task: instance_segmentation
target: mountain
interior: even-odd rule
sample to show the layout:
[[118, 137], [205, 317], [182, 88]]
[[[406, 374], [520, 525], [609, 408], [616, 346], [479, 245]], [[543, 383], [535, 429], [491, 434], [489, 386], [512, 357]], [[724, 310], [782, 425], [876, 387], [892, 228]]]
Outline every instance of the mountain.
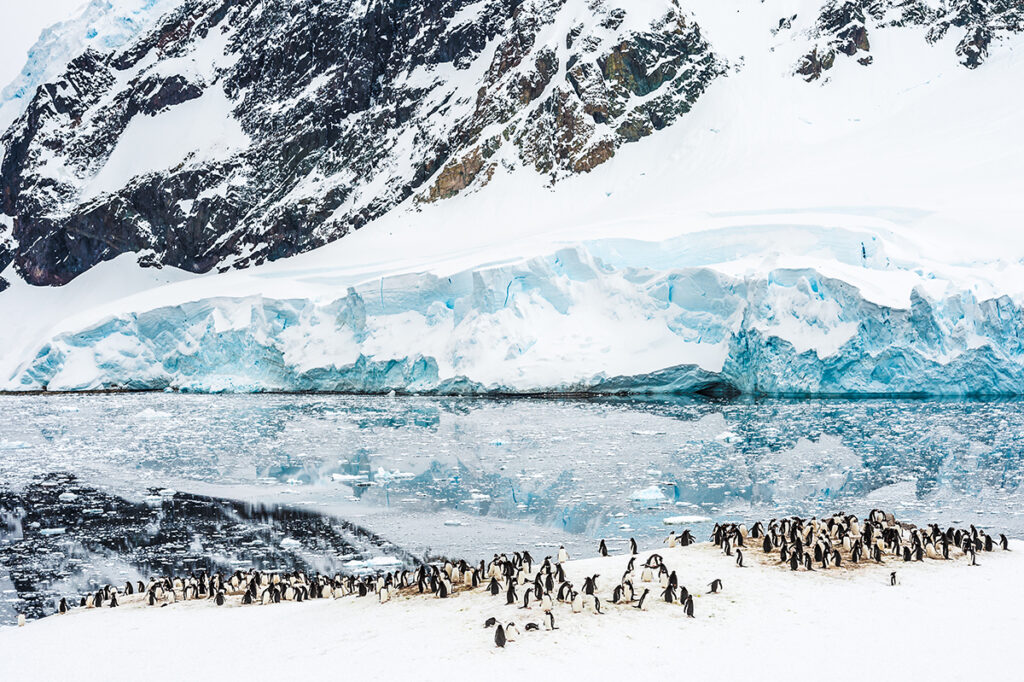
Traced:
[[404, 390], [428, 392], [733, 391], [776, 393], [1020, 393], [1024, 385], [1020, 328], [1022, 240], [1008, 229], [1022, 216], [1013, 198], [1022, 175], [1019, 96], [1007, 88], [1020, 77], [1024, 8], [1019, 1], [773, 0], [743, 7], [712, 0], [630, 3], [595, 0], [323, 2], [187, 0], [120, 50], [83, 52], [51, 83], [44, 85], [3, 137], [0, 267], [12, 288], [0, 296], [0, 313], [26, 320], [5, 338], [11, 350], [0, 365], [12, 388], [172, 388], [196, 390]]

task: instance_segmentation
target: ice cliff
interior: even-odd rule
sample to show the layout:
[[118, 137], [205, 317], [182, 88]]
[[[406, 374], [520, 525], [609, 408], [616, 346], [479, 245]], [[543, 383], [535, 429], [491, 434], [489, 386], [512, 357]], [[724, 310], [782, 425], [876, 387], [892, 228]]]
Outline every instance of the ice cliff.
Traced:
[[[1019, 303], [1006, 296], [983, 299], [968, 290], [946, 290], [939, 297], [916, 285], [909, 293], [909, 305], [896, 307], [868, 299], [853, 285], [810, 268], [778, 268], [756, 276], [733, 276], [713, 267], [672, 265], [686, 261], [686, 248], [677, 241], [651, 243], [626, 240], [599, 240], [514, 264], [470, 269], [448, 276], [414, 274], [389, 276], [350, 287], [337, 299], [218, 297], [109, 316], [87, 327], [55, 336], [12, 376], [8, 386], [17, 390], [172, 389], [187, 391], [281, 391], [406, 392], [440, 394], [627, 393], [742, 392], [752, 394], [1018, 394], [1024, 392], [1024, 321]], [[864, 249], [860, 267], [870, 272], [879, 256]]]

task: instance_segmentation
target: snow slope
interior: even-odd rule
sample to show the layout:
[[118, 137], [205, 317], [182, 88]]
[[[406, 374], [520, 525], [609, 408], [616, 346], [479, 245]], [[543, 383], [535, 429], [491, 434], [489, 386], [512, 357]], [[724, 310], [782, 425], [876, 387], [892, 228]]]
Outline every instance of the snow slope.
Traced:
[[[350, 236], [309, 253], [244, 271], [209, 275], [75, 308], [73, 317], [45, 310], [40, 292], [19, 281], [0, 298], [0, 316], [31, 307], [34, 332], [0, 330], [7, 351], [0, 359], [0, 377], [7, 389], [168, 388], [205, 391], [308, 390], [450, 392], [682, 392], [721, 388], [776, 394], [1019, 394], [1024, 392], [1024, 234], [1018, 228], [1024, 216], [1018, 197], [1024, 166], [1021, 95], [1005, 86], [1024, 74], [1024, 39], [1008, 36], [975, 71], [961, 67], [949, 36], [932, 45], [912, 28], [874, 28], [871, 66], [838, 60], [826, 78], [809, 84], [792, 74], [805, 44], [771, 32], [781, 15], [799, 14], [790, 32], [812, 31], [815, 2], [768, 2], [736, 12], [724, 2], [687, 2], [711, 46], [734, 66], [675, 125], [619, 150], [613, 160], [551, 187], [530, 169], [498, 170], [487, 187], [436, 204], [410, 201]], [[118, 278], [134, 268], [123, 259], [94, 268], [97, 279]], [[60, 295], [72, 302], [90, 289], [75, 280]]]
[[[499, 664], [504, 677], [519, 679], [618, 679], [690, 676], [708, 680], [746, 680], [777, 659], [799, 654], [801, 669], [826, 672], [831, 680], [863, 680], [867, 666], [874, 678], [948, 680], [1008, 678], [1020, 665], [1012, 649], [1022, 625], [1022, 592], [1012, 588], [1024, 560], [1019, 552], [986, 555], [978, 568], [962, 562], [931, 562], [795, 573], [747, 559], [748, 568], [735, 568], [734, 559], [705, 544], [659, 552], [695, 597], [695, 619], [686, 618], [680, 606], [653, 599], [648, 612], [609, 603], [610, 584], [625, 569], [626, 555], [567, 562], [566, 573], [578, 585], [586, 575], [600, 574], [598, 586], [605, 614], [572, 614], [568, 605], [555, 605], [556, 631], [525, 632], [526, 622], [544, 622], [539, 608], [523, 610], [480, 591], [442, 600], [428, 598], [396, 599], [380, 606], [375, 599], [318, 600], [269, 606], [215, 607], [206, 602], [180, 603], [162, 608], [135, 606], [76, 611], [0, 631], [6, 655], [0, 657], [0, 675], [25, 682], [52, 679], [58, 661], [93, 661], [96, 652], [111, 649], [133, 653], [116, 657], [116, 664], [75, 664], [74, 677], [79, 680], [280, 679], [318, 679], [328, 670], [342, 669], [361, 680], [446, 679], [454, 675], [489, 676]], [[516, 623], [521, 635], [498, 650], [483, 623], [490, 616]], [[708, 584], [719, 577], [724, 591], [709, 595]], [[900, 584], [891, 588], [888, 573], [895, 568]]]

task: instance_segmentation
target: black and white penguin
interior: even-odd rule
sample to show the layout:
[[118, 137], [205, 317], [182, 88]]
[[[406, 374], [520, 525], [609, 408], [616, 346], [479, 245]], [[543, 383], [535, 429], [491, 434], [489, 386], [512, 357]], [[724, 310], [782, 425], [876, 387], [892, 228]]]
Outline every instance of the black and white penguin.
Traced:
[[647, 610], [647, 605], [646, 600], [648, 595], [650, 591], [649, 589], [645, 589], [636, 605], [634, 607], [641, 610]]
[[890, 574], [890, 585], [894, 587], [897, 583], [896, 571], [892, 571]]
[[59, 604], [58, 609], [59, 614], [66, 614], [69, 609], [66, 599], [62, 597]]
[[638, 554], [638, 549], [637, 544], [634, 538], [632, 536], [630, 539], [630, 550], [632, 555], [634, 555]]
[[722, 589], [722, 581], [719, 579], [714, 579], [710, 585], [711, 593], [716, 593]]
[[517, 595], [514, 582], [510, 581], [508, 587], [506, 594], [507, 598], [507, 604], [510, 605], [515, 604], [517, 600]]
[[485, 630], [487, 628], [493, 627], [497, 622], [496, 618], [494, 617], [489, 617], [489, 618], [485, 620], [484, 626]]
[[495, 645], [500, 648], [504, 647], [506, 643], [506, 637], [505, 633], [504, 628], [501, 624], [498, 624], [495, 633], [494, 637]]
[[117, 594], [115, 590], [111, 595], [109, 602], [109, 607], [114, 608], [119, 606], [117, 598]]
[[527, 631], [536, 631], [540, 629], [540, 627], [537, 623], [529, 622], [523, 627]]
[[133, 585], [132, 585], [131, 581], [126, 581], [124, 592], [127, 595], [133, 595], [134, 591]]
[[599, 545], [598, 550], [600, 557], [606, 557], [609, 555], [606, 543], [604, 539], [601, 539]]
[[1004, 533], [999, 535], [1001, 549], [1005, 551], [1009, 551], [1008, 540]]
[[554, 630], [558, 629], [555, 625], [555, 621], [553, 613], [551, 610], [545, 611], [545, 625], [546, 629], [550, 630]]
[[560, 546], [558, 552], [557, 557], [557, 562], [560, 564], [569, 561], [569, 557], [568, 553], [565, 549], [564, 546]]
[[491, 577], [491, 579], [487, 589], [489, 593], [493, 596], [497, 596], [500, 591], [500, 587], [495, 577]]
[[223, 590], [219, 590], [216, 594], [215, 601], [216, 606], [223, 606], [225, 603], [225, 594]]
[[736, 567], [744, 567], [743, 562], [743, 554], [741, 550], [737, 548], [736, 551], [737, 558], [736, 561]]
[[684, 605], [685, 612], [687, 617], [694, 618], [694, 608], [692, 594], [686, 598]]
[[518, 629], [514, 622], [509, 622], [505, 627], [505, 636], [507, 641], [511, 642], [516, 640], [519, 634]]
[[530, 609], [529, 605], [530, 599], [533, 594], [531, 590], [526, 590], [524, 593], [524, 597], [523, 604], [518, 608], [525, 609]]
[[20, 613], [19, 612], [17, 619], [17, 623], [19, 627], [24, 627], [26, 624], [26, 618], [24, 614]]

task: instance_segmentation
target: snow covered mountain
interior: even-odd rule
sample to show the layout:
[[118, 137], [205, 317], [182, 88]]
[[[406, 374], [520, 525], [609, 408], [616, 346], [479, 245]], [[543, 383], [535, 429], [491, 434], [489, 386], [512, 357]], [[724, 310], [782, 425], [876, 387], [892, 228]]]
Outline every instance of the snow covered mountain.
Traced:
[[776, 393], [1024, 393], [1024, 259], [1018, 192], [1023, 175], [1020, 97], [1012, 86], [1024, 73], [1024, 3], [1005, 0], [767, 0], [762, 3], [680, 0], [634, 3], [605, 0], [289, 1], [187, 0], [121, 50], [84, 52], [37, 95], [2, 137], [0, 265], [11, 289], [0, 295], [0, 315], [24, 322], [6, 333], [0, 373], [11, 389], [174, 388], [193, 390], [404, 390], [428, 392], [666, 391], [727, 390]]

